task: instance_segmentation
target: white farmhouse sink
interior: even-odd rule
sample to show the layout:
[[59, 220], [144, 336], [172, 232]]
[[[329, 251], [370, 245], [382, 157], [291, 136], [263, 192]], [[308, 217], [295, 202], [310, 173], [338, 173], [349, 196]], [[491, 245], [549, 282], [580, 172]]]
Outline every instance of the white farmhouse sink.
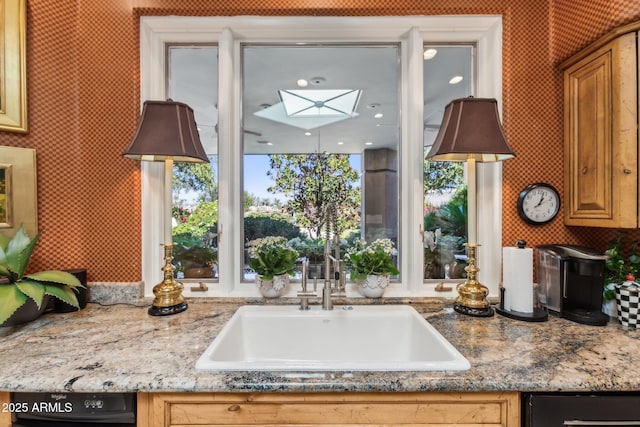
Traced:
[[324, 311], [318, 306], [313, 306], [307, 311], [301, 311], [298, 306], [243, 306], [232, 317], [197, 361], [196, 368], [200, 370], [227, 370], [294, 371], [341, 370], [400, 371], [465, 370], [470, 367], [469, 362], [435, 329], [412, 307], [404, 305], [356, 306], [334, 306], [334, 310]]

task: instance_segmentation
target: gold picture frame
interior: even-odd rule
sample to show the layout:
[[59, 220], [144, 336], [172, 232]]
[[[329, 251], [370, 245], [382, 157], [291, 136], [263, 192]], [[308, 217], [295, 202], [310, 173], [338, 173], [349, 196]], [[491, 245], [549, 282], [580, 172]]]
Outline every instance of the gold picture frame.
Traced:
[[27, 119], [27, 94], [26, 51], [26, 0], [0, 0], [0, 131], [7, 131], [23, 133], [28, 132]]
[[13, 194], [12, 187], [12, 165], [10, 164], [0, 163], [0, 228], [11, 228], [13, 224], [13, 207], [11, 202]]
[[37, 218], [37, 193], [36, 170], [36, 154], [34, 149], [0, 146], [0, 185], [0, 233], [11, 238], [22, 224], [30, 237], [34, 237], [38, 233]]

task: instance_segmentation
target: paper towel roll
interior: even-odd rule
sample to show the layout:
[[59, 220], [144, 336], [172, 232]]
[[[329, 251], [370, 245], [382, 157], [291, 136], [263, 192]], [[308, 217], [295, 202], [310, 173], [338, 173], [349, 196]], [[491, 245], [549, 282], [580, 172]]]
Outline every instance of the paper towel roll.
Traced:
[[506, 310], [527, 313], [533, 313], [533, 248], [503, 247], [503, 275], [504, 301], [504, 307]]

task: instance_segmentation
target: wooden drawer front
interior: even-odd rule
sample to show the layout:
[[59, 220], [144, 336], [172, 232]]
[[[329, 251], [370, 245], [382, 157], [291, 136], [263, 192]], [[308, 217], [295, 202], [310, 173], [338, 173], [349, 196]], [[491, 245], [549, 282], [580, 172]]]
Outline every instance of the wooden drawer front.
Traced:
[[[157, 425], [167, 426], [221, 426], [270, 425], [309, 426], [345, 424], [356, 427], [369, 425], [382, 426], [390, 425], [419, 426], [515, 426], [519, 419], [518, 393], [438, 393], [378, 394], [374, 393], [350, 394], [331, 393], [325, 394], [285, 394], [271, 395], [199, 394], [158, 394], [153, 396]], [[162, 423], [157, 417], [158, 413], [164, 414]]]
[[181, 403], [171, 405], [170, 425], [244, 425], [248, 424], [255, 425], [317, 425], [330, 423], [365, 424], [432, 424], [436, 423], [447, 424], [489, 424], [500, 425], [501, 417], [500, 403], [444, 403], [414, 404], [382, 403], [369, 404], [343, 403], [309, 404], [278, 403], [218, 404]]

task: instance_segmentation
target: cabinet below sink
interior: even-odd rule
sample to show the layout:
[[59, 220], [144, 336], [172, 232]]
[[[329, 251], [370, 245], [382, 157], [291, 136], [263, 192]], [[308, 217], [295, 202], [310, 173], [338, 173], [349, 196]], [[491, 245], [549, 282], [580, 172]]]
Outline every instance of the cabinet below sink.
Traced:
[[138, 400], [138, 426], [160, 427], [202, 425], [212, 426], [219, 425], [303, 425], [307, 426], [322, 425], [393, 425], [434, 426], [515, 427], [520, 426], [519, 392], [486, 392], [468, 393], [426, 392], [422, 393], [214, 393], [140, 393]]

